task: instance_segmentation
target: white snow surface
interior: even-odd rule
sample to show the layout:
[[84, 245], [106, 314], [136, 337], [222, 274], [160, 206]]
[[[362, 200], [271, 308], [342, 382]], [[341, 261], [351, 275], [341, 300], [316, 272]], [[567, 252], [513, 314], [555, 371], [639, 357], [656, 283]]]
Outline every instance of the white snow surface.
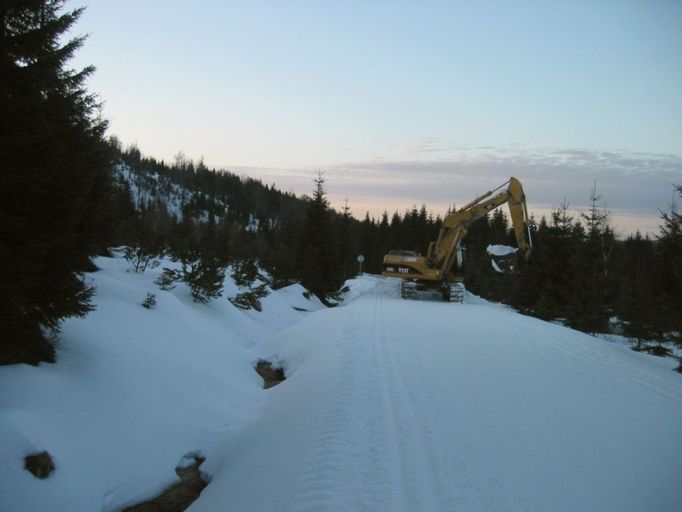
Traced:
[[[168, 293], [160, 290], [153, 283], [164, 267], [178, 266], [166, 260], [160, 268], [136, 275], [123, 258], [98, 258], [95, 263], [102, 269], [88, 276], [96, 287], [96, 310], [83, 319], [74, 319], [64, 322], [57, 364], [0, 366], [0, 511], [113, 511], [151, 497], [178, 480], [174, 470], [188, 452], [213, 457], [226, 438], [250, 424], [261, 412], [269, 396], [262, 390], [262, 379], [252, 370], [258, 359], [270, 355], [262, 351], [262, 341], [274, 331], [270, 325], [281, 327], [299, 321], [306, 313], [291, 309], [289, 303], [314, 311], [323, 307], [316, 299], [306, 300], [299, 285], [279, 290], [262, 299], [264, 321], [254, 320], [256, 312], [239, 310], [223, 297], [201, 306], [192, 302], [189, 290], [183, 283]], [[57, 470], [47, 480], [38, 480], [23, 468], [23, 456], [46, 449], [53, 456]], [[148, 292], [156, 293], [157, 306], [149, 311], [140, 305]], [[237, 289], [229, 278], [225, 289]]]
[[[340, 307], [326, 309], [297, 285], [278, 290], [263, 299], [263, 312], [237, 310], [224, 297], [203, 305], [194, 304], [184, 286], [163, 293], [152, 284], [160, 269], [140, 275], [127, 272], [124, 260], [99, 258], [100, 271], [90, 275], [97, 287], [97, 310], [84, 319], [69, 320], [64, 326], [58, 363], [31, 367], [20, 365], [0, 368], [0, 511], [113, 511], [150, 497], [178, 479], [173, 470], [189, 452], [207, 457], [202, 469], [212, 480], [189, 511], [490, 511], [678, 511], [682, 500], [682, 377], [671, 370], [675, 362], [651, 357], [560, 326], [528, 317], [468, 294], [464, 304], [401, 300], [398, 280], [364, 275], [348, 282], [350, 289]], [[22, 468], [24, 455], [46, 449], [53, 455], [57, 469], [47, 480], [38, 480]], [[283, 363], [288, 380], [266, 391], [252, 365], [262, 357]], [[148, 290], [157, 294], [157, 307], [147, 311], [140, 304]]]

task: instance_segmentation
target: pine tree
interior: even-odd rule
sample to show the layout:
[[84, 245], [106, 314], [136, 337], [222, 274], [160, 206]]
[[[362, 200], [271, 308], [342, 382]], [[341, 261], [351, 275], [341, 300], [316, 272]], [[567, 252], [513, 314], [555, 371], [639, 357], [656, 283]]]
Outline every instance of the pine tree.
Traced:
[[158, 266], [165, 251], [164, 242], [164, 233], [153, 210], [145, 208], [134, 217], [130, 222], [128, 243], [123, 256], [130, 264], [135, 273], [143, 272], [148, 268], [154, 268]]
[[342, 271], [341, 280], [344, 281], [356, 273], [357, 266], [356, 259], [358, 250], [355, 238], [353, 236], [351, 211], [347, 200], [346, 200], [339, 219], [337, 231], [338, 235], [338, 253]]
[[[657, 268], [659, 279], [660, 307], [665, 319], [662, 327], [674, 337], [678, 344], [682, 345], [682, 217], [676, 200], [674, 197], [669, 211], [661, 214], [662, 223], [657, 258]], [[675, 185], [675, 192], [682, 198], [682, 186]]]
[[642, 237], [639, 231], [634, 236], [630, 236], [624, 243], [624, 254], [620, 276], [623, 282], [617, 307], [618, 313], [624, 324], [624, 334], [637, 340], [637, 349], [641, 349], [641, 341], [659, 338], [661, 313], [658, 295], [655, 291], [656, 274], [655, 269], [655, 251], [654, 244], [647, 238]]
[[377, 273], [381, 271], [381, 264], [383, 255], [379, 246], [379, 240], [377, 235], [378, 227], [373, 219], [370, 216], [368, 211], [359, 227], [359, 238], [360, 242], [359, 253], [365, 257], [365, 261], [363, 264], [363, 271]]
[[299, 262], [301, 266], [301, 280], [303, 285], [321, 298], [325, 298], [327, 294], [336, 290], [341, 283], [341, 270], [338, 261], [334, 234], [332, 230], [331, 214], [324, 187], [324, 181], [321, 171], [314, 181], [315, 185], [313, 196], [309, 202], [302, 234], [301, 244], [299, 254]]
[[300, 255], [300, 240], [302, 229], [302, 221], [292, 207], [288, 206], [282, 211], [279, 221], [271, 234], [271, 240], [269, 250], [263, 256], [261, 262], [264, 266], [276, 279], [274, 285], [278, 287], [287, 285], [295, 282], [300, 273], [299, 259]]
[[85, 38], [75, 38], [61, 45], [59, 41], [80, 17], [82, 9], [61, 13], [64, 0], [4, 1], [0, 10], [0, 160], [0, 322], [0, 364], [20, 362], [34, 363], [54, 360], [54, 349], [46, 338], [45, 329], [58, 329], [61, 319], [71, 316], [83, 316], [93, 308], [89, 300], [92, 293], [79, 276], [79, 272], [93, 268], [89, 258], [107, 245], [113, 225], [107, 201], [112, 184], [109, 148], [102, 138], [107, 124], [99, 117], [99, 104], [95, 97], [87, 92], [84, 82], [95, 69], [89, 66], [78, 72], [65, 67]]
[[589, 195], [590, 207], [586, 212], [581, 212], [581, 217], [585, 223], [586, 233], [585, 243], [581, 248], [578, 279], [581, 284], [578, 290], [578, 297], [573, 302], [573, 308], [569, 320], [574, 327], [594, 332], [602, 332], [606, 330], [609, 314], [607, 297], [609, 289], [609, 260], [612, 254], [615, 236], [609, 225], [609, 212], [600, 206], [603, 196], [597, 192], [596, 179]]
[[219, 262], [212, 255], [200, 254], [194, 261], [182, 261], [182, 279], [189, 287], [194, 302], [205, 304], [211, 299], [219, 297], [222, 293], [224, 280], [225, 268], [220, 266]]

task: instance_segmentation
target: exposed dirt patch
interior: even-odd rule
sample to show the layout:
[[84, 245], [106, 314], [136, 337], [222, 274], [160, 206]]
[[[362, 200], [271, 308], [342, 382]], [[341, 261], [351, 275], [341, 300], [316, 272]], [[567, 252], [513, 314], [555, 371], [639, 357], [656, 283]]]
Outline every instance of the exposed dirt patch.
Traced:
[[191, 455], [195, 462], [189, 466], [176, 468], [176, 472], [182, 481], [165, 490], [162, 494], [151, 500], [123, 509], [123, 512], [181, 512], [186, 510], [198, 497], [207, 484], [202, 478], [198, 467], [204, 462], [205, 458], [195, 455]]
[[28, 455], [24, 458], [25, 463], [24, 468], [33, 474], [36, 478], [43, 479], [47, 478], [55, 469], [55, 465], [51, 456], [46, 450], [42, 452]]
[[257, 373], [264, 379], [264, 389], [270, 388], [280, 383], [285, 380], [284, 370], [281, 368], [273, 368], [272, 363], [268, 361], [262, 360], [257, 362], [256, 369]]

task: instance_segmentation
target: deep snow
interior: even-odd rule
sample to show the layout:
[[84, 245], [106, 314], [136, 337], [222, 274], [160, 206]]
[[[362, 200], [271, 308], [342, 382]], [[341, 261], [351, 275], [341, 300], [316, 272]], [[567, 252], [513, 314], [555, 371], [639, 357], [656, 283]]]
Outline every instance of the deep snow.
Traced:
[[[95, 263], [102, 269], [88, 276], [96, 286], [96, 310], [84, 319], [74, 319], [64, 322], [57, 364], [0, 366], [0, 511], [112, 511], [148, 498], [178, 480], [174, 468], [187, 453], [200, 453], [213, 459], [216, 447], [232, 434], [250, 424], [263, 408], [267, 398], [260, 378], [252, 368], [259, 359], [270, 355], [262, 351], [262, 341], [275, 329], [298, 321], [306, 314], [293, 309], [291, 305], [313, 311], [324, 307], [315, 299], [307, 301], [299, 284], [284, 288], [262, 299], [264, 314], [236, 309], [225, 297], [202, 306], [192, 302], [189, 290], [183, 283], [166, 293], [153, 284], [163, 267], [135, 275], [123, 258], [98, 258]], [[56, 472], [41, 482], [23, 469], [23, 456], [46, 449], [55, 458]], [[140, 305], [148, 292], [156, 294], [157, 306], [149, 311]], [[228, 278], [225, 293], [235, 295], [239, 290]], [[167, 261], [162, 266], [177, 265]]]
[[[239, 311], [222, 297], [204, 306], [193, 304], [185, 287], [162, 293], [152, 283], [160, 269], [140, 275], [129, 273], [123, 259], [98, 259], [100, 271], [90, 275], [97, 286], [97, 310], [85, 319], [66, 321], [57, 365], [0, 367], [0, 510], [112, 511], [150, 496], [177, 479], [172, 469], [188, 452], [199, 452], [208, 458], [202, 467], [213, 479], [190, 510], [296, 511], [311, 510], [481, 511], [494, 510], [677, 511], [682, 500], [682, 378], [671, 370], [673, 362], [640, 354], [566, 328], [515, 313], [511, 309], [468, 296], [464, 304], [400, 300], [398, 280], [365, 276], [351, 281], [343, 305], [329, 310], [305, 298], [299, 285], [276, 291], [263, 300], [263, 313]], [[21, 468], [24, 454], [45, 449], [53, 454], [58, 470], [42, 482]], [[276, 359], [286, 367], [287, 381], [264, 391], [252, 365], [260, 358]], [[158, 305], [150, 312], [139, 305], [148, 291], [156, 292]], [[229, 282], [226, 293], [236, 293]]]

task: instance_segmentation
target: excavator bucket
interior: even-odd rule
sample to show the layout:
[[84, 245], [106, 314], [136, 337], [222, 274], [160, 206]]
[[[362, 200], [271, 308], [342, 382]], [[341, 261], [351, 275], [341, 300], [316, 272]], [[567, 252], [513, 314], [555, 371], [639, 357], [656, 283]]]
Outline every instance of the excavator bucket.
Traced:
[[513, 247], [502, 245], [491, 245], [487, 247], [487, 252], [491, 258], [491, 264], [495, 271], [508, 274], [518, 272], [519, 260], [518, 249]]

